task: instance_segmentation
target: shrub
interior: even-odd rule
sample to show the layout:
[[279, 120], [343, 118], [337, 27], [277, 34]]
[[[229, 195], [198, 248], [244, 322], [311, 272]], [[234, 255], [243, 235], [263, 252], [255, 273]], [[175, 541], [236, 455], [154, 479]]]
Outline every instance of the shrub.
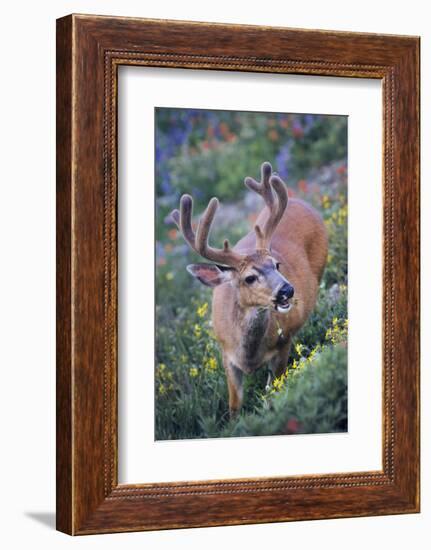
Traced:
[[275, 380], [273, 390], [268, 397], [263, 397], [261, 406], [253, 413], [244, 414], [236, 421], [230, 422], [222, 432], [223, 436], [238, 436], [343, 432], [347, 430], [347, 350], [345, 342], [324, 349], [316, 354], [310, 359], [302, 361], [303, 365], [287, 371], [287, 375], [283, 375], [282, 380]]

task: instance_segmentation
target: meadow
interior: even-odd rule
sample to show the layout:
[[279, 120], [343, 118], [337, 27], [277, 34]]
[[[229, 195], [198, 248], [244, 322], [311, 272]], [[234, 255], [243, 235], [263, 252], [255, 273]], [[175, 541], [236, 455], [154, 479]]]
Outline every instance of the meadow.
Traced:
[[[347, 117], [337, 116], [239, 112], [163, 108], [156, 110], [156, 326], [155, 409], [156, 440], [261, 435], [340, 432], [347, 430], [347, 338], [348, 326], [347, 303]], [[266, 389], [267, 372], [265, 368], [245, 377], [244, 405], [240, 415], [233, 420], [229, 419], [227, 386], [219, 349], [211, 327], [211, 290], [193, 279], [186, 270], [186, 265], [201, 260], [186, 244], [169, 215], [184, 192], [191, 194], [195, 202], [195, 213], [200, 214], [212, 196], [217, 196], [221, 202], [212, 233], [213, 242], [218, 247], [226, 236], [233, 243], [250, 230], [262, 205], [260, 199], [246, 189], [243, 183], [245, 176], [258, 177], [262, 161], [269, 161], [288, 186], [289, 196], [303, 198], [321, 212], [329, 235], [329, 252], [316, 306], [307, 322], [296, 336], [285, 372]]]

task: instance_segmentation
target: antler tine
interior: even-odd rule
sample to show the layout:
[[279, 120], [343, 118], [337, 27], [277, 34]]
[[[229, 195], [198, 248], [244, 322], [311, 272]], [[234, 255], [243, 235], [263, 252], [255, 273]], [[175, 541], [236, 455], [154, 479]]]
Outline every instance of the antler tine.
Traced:
[[192, 228], [191, 222], [193, 209], [193, 198], [189, 195], [186, 194], [181, 197], [180, 202], [180, 212], [176, 209], [171, 212], [171, 216], [178, 228], [182, 233], [186, 241], [192, 249], [196, 251], [195, 238], [195, 234]]
[[264, 162], [261, 166], [261, 182], [257, 182], [254, 178], [250, 177], [245, 177], [245, 185], [250, 189], [262, 196], [262, 197], [270, 209], [274, 203], [274, 198], [270, 184], [270, 180], [272, 172], [272, 168], [270, 162]]
[[196, 249], [200, 255], [212, 261], [233, 267], [237, 267], [243, 260], [245, 256], [235, 252], [230, 247], [229, 242], [226, 238], [224, 241], [223, 249], [218, 249], [211, 247], [208, 243], [208, 239], [212, 223], [219, 205], [219, 202], [217, 198], [213, 197], [210, 201], [199, 222], [196, 234]]
[[[288, 200], [286, 188], [280, 177], [272, 173], [272, 168], [270, 162], [264, 162], [261, 167], [261, 181], [260, 183], [250, 177], [245, 178], [245, 185], [257, 193], [262, 196], [269, 210], [269, 215], [262, 230], [258, 225], [255, 226], [256, 238], [256, 248], [269, 248], [270, 242], [273, 234], [284, 213]], [[276, 206], [272, 189], [272, 187], [275, 191], [278, 199], [278, 203]]]
[[192, 217], [193, 203], [192, 197], [188, 195], [182, 195], [180, 202], [180, 211], [174, 210], [171, 214], [171, 216], [181, 231], [189, 246], [204, 258], [219, 263], [233, 267], [237, 267], [243, 260], [246, 257], [234, 251], [230, 248], [228, 240], [224, 241], [223, 249], [217, 249], [208, 245], [208, 240], [209, 234], [219, 203], [218, 198], [212, 198], [209, 203], [199, 222], [196, 234], [194, 233], [191, 222]]
[[270, 183], [275, 191], [278, 199], [278, 205], [276, 210], [269, 217], [266, 224], [265, 223], [264, 233], [269, 245], [272, 236], [282, 217], [287, 206], [288, 200], [288, 196], [285, 184], [278, 175], [273, 174], [270, 179]]
[[208, 238], [211, 226], [213, 222], [215, 214], [219, 206], [219, 202], [217, 198], [213, 197], [209, 202], [207, 207], [200, 219], [197, 230], [196, 236], [196, 240], [197, 250], [199, 254], [203, 256], [208, 257], [207, 253], [212, 249], [208, 245]]

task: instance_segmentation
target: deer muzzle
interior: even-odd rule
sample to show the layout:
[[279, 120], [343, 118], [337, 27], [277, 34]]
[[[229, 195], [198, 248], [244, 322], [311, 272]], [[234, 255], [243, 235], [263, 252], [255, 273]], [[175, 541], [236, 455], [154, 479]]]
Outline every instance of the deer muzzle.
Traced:
[[291, 299], [294, 295], [294, 287], [287, 282], [285, 282], [278, 290], [274, 300], [274, 306], [276, 310], [280, 313], [287, 313], [292, 306]]

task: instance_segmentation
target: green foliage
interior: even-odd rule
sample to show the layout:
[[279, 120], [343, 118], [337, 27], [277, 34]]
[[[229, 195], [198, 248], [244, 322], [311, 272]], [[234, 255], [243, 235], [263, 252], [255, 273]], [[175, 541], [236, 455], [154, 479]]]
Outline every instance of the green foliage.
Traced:
[[342, 432], [347, 430], [347, 350], [345, 343], [325, 348], [321, 351], [314, 354], [311, 359], [304, 359], [293, 369], [288, 370], [284, 380], [279, 389], [262, 398], [262, 404], [254, 412], [242, 415], [238, 420], [230, 422], [222, 431], [223, 436], [279, 435], [284, 434]]
[[[262, 114], [164, 109], [158, 110], [156, 140], [156, 173], [157, 187], [156, 210], [156, 360], [155, 375], [156, 439], [173, 439], [290, 433], [313, 433], [346, 430], [347, 406], [346, 374], [347, 364], [347, 218], [346, 117]], [[226, 236], [233, 243], [251, 229], [255, 216], [262, 206], [259, 200], [250, 207], [243, 181], [245, 175], [258, 176], [258, 166], [267, 159], [288, 183], [289, 194], [305, 199], [321, 212], [329, 234], [329, 254], [315, 309], [295, 339], [286, 375], [276, 380], [269, 391], [265, 389], [267, 376], [265, 368], [245, 377], [244, 406], [238, 418], [230, 422], [228, 415], [228, 391], [219, 348], [210, 325], [211, 291], [192, 278], [186, 270], [187, 264], [202, 260], [190, 250], [167, 216], [182, 192], [191, 193], [197, 201], [195, 212], [198, 216], [210, 196], [218, 196], [224, 208], [216, 220], [211, 239], [218, 247]]]

